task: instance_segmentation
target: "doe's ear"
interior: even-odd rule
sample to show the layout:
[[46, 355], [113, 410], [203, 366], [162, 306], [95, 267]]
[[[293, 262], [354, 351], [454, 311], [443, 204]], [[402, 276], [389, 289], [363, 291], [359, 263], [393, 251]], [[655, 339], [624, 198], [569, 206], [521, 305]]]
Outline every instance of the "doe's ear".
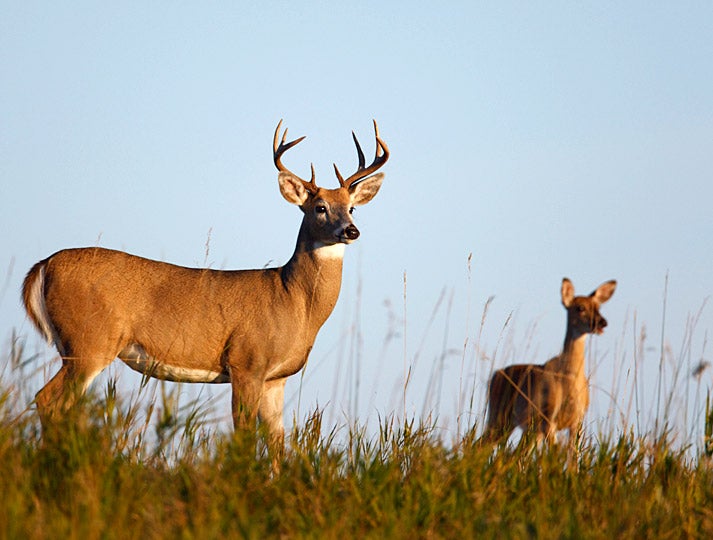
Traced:
[[572, 304], [575, 294], [574, 287], [572, 283], [569, 279], [565, 277], [562, 282], [561, 291], [561, 295], [562, 303], [565, 308], [569, 308]]
[[609, 300], [615, 291], [617, 282], [614, 280], [610, 280], [599, 286], [596, 290], [592, 292], [590, 296], [594, 297], [597, 302], [601, 304]]
[[384, 178], [384, 173], [376, 173], [353, 185], [350, 189], [352, 204], [356, 206], [365, 204], [372, 200], [379, 190]]
[[278, 180], [281, 193], [286, 200], [291, 203], [300, 206], [306, 201], [309, 196], [309, 193], [305, 187], [303, 181], [288, 172], [281, 171], [278, 175]]

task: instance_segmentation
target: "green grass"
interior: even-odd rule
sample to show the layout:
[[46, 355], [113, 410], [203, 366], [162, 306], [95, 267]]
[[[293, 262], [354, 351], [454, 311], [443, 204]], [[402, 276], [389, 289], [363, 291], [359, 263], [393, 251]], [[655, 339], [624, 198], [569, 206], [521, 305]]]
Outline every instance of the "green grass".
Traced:
[[[429, 406], [441, 404], [429, 394], [421, 417], [404, 421], [397, 415], [379, 419], [378, 426], [323, 423], [323, 410], [316, 409], [289, 434], [279, 473], [275, 473], [261, 433], [226, 434], [217, 429], [206, 400], [181, 401], [179, 385], [144, 380], [130, 399], [119, 394], [112, 380], [92, 393], [41, 437], [37, 416], [31, 404], [42, 362], [24, 349], [25, 340], [13, 335], [7, 359], [0, 368], [0, 539], [261, 538], [713, 538], [713, 404], [700, 376], [707, 364], [694, 371], [695, 388], [675, 377], [658, 386], [662, 403], [646, 434], [641, 428], [639, 394], [635, 376], [629, 390], [612, 385], [611, 395], [621, 395], [624, 406], [587, 431], [575, 462], [557, 445], [532, 451], [510, 446], [494, 452], [476, 441], [480, 426], [461, 422], [455, 435], [430, 420]], [[472, 387], [463, 383], [461, 406], [479, 420]], [[693, 411], [705, 395], [705, 412], [688, 416], [674, 410], [677, 403], [687, 412], [690, 390], [695, 392]], [[428, 388], [438, 388], [442, 365], [431, 376]], [[683, 428], [669, 429], [671, 419], [684, 417]], [[681, 354], [675, 368], [684, 373], [683, 360], [691, 355]], [[617, 364], [624, 364], [622, 351], [615, 353]]]
[[402, 425], [391, 419], [381, 419], [378, 435], [368, 436], [363, 425], [323, 431], [321, 411], [316, 411], [289, 438], [279, 474], [274, 473], [258, 434], [225, 435], [206, 428], [199, 408], [172, 411], [171, 395], [157, 396], [150, 406], [159, 420], [146, 424], [135, 404], [119, 402], [110, 384], [103, 397], [91, 396], [41, 439], [33, 411], [18, 417], [12, 406], [13, 387], [0, 389], [0, 538], [354, 538], [580, 538], [713, 537], [713, 468], [706, 454], [672, 447], [665, 436], [654, 439], [627, 434], [616, 439], [586, 438], [576, 464], [568, 460], [566, 451], [556, 446], [529, 453], [507, 447], [494, 453], [478, 444], [473, 430], [454, 443], [443, 442], [434, 427], [412, 421]]

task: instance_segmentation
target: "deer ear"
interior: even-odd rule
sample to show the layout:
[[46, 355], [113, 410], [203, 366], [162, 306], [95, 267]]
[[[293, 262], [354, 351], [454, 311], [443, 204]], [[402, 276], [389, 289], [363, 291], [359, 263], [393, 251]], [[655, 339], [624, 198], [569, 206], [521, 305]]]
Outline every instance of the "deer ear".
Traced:
[[299, 206], [303, 205], [309, 196], [309, 193], [305, 187], [303, 181], [288, 172], [284, 172], [280, 171], [278, 175], [278, 180], [281, 193], [286, 200], [291, 203]]
[[561, 289], [561, 295], [562, 303], [565, 308], [569, 308], [572, 304], [575, 295], [574, 286], [568, 278], [563, 278]]
[[364, 179], [364, 180], [352, 185], [349, 189], [352, 201], [352, 204], [356, 206], [365, 204], [372, 200], [379, 190], [384, 178], [384, 173], [378, 173]]
[[611, 280], [599, 286], [590, 296], [595, 298], [598, 303], [601, 304], [609, 300], [615, 291], [617, 282], [615, 280]]

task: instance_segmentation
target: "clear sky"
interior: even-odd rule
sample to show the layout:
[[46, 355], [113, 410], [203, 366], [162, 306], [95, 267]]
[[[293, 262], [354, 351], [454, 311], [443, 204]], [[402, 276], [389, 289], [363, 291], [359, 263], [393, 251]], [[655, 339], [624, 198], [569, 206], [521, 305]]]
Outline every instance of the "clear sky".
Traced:
[[[299, 375], [288, 386], [285, 419], [289, 423], [300, 402], [300, 415], [318, 403], [334, 422], [403, 413], [404, 366], [412, 372], [405, 402], [409, 416], [432, 410], [452, 433], [456, 412], [468, 409], [458, 394], [474, 395], [478, 420], [491, 366], [545, 360], [560, 350], [566, 321], [558, 294], [562, 276], [570, 277], [581, 294], [614, 277], [620, 286], [602, 311], [609, 321], [607, 333], [590, 340], [593, 393], [588, 427], [615, 425], [628, 412], [635, 359], [639, 362], [642, 419], [661, 415], [652, 396], [663, 343], [666, 362], [665, 385], [678, 386], [675, 402], [685, 402], [697, 388], [687, 372], [702, 359], [713, 359], [706, 335], [713, 330], [713, 307], [705, 303], [713, 291], [713, 4], [706, 2], [252, 2], [166, 2], [1, 2], [0, 26], [0, 337], [7, 348], [13, 329], [41, 347], [18, 302], [22, 277], [33, 263], [64, 247], [100, 245], [183, 265], [233, 269], [284, 263], [292, 253], [302, 213], [281, 198], [271, 157], [272, 133], [281, 117], [293, 136], [309, 136], [284, 159], [293, 172], [305, 175], [314, 161], [320, 185], [335, 186], [332, 161], [344, 172], [357, 167], [350, 131], [355, 129], [369, 157], [373, 152], [372, 117], [392, 151], [382, 190], [373, 202], [356, 210], [362, 237], [347, 250], [341, 300], [317, 340], [300, 389]], [[218, 414], [228, 415], [227, 386], [211, 389], [219, 397]], [[123, 385], [136, 386], [139, 377], [116, 364]], [[710, 369], [700, 381], [710, 388], [713, 376]], [[481, 327], [484, 305], [493, 298]]]

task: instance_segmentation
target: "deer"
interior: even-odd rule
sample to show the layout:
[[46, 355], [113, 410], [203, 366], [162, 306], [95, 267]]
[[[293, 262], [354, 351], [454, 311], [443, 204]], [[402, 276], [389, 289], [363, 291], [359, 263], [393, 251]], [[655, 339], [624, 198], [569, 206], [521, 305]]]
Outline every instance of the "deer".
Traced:
[[549, 442], [556, 441], [557, 432], [567, 429], [570, 454], [574, 452], [576, 443], [581, 434], [584, 417], [589, 405], [589, 386], [585, 368], [585, 347], [588, 334], [602, 334], [608, 322], [599, 312], [600, 306], [611, 298], [616, 288], [616, 280], [604, 282], [588, 296], [576, 296], [572, 282], [565, 276], [561, 286], [561, 301], [567, 313], [566, 331], [562, 353], [541, 364], [515, 364], [495, 371], [489, 382], [488, 401], [488, 417], [482, 440], [491, 443], [505, 443], [517, 426], [523, 429], [522, 443], [534, 433], [538, 447], [544, 441]]
[[145, 376], [174, 382], [230, 384], [233, 429], [256, 428], [256, 420], [265, 425], [271, 445], [284, 445], [283, 405], [286, 380], [305, 366], [319, 330], [331, 314], [340, 293], [345, 247], [361, 236], [352, 216], [355, 207], [370, 202], [380, 189], [385, 174], [377, 172], [389, 159], [389, 150], [373, 121], [377, 149], [373, 162], [368, 167], [356, 134], [352, 133], [358, 156], [358, 170], [345, 179], [333, 164], [340, 187], [329, 189], [317, 186], [313, 163], [309, 182], [299, 177], [282, 164], [282, 155], [306, 137], [286, 142], [287, 129], [280, 135], [283, 120], [279, 121], [273, 139], [273, 160], [278, 172], [279, 190], [286, 201], [301, 208], [303, 215], [292, 257], [281, 267], [239, 270], [189, 268], [100, 247], [87, 247], [61, 250], [32, 266], [23, 283], [22, 297], [29, 319], [59, 354], [62, 363], [58, 372], [39, 390], [34, 399], [43, 429], [58, 415], [69, 410], [85, 392], [94, 378], [117, 358]]

